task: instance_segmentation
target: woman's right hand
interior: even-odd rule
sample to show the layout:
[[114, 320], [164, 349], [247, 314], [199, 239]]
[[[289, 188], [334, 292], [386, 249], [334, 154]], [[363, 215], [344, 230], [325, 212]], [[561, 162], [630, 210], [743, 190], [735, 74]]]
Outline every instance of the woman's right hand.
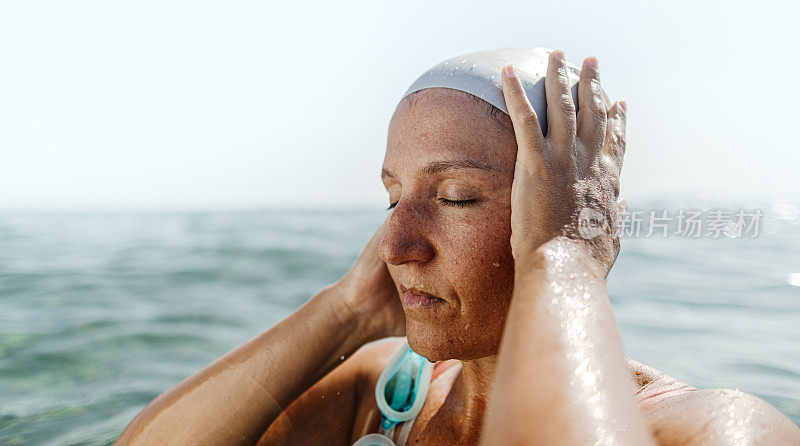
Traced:
[[547, 102], [548, 134], [543, 135], [537, 116], [513, 67], [507, 66], [503, 71], [503, 93], [513, 124], [518, 147], [511, 200], [511, 245], [515, 261], [530, 255], [547, 242], [559, 237], [571, 239], [589, 248], [590, 254], [600, 262], [605, 274], [610, 269], [620, 249], [619, 237], [614, 230], [618, 221], [620, 177], [625, 148], [626, 104], [621, 100], [608, 108], [599, 80], [598, 62], [595, 57], [586, 58], [581, 73], [577, 91], [581, 108], [576, 112], [563, 51], [556, 50], [551, 53], [545, 82]]
[[349, 271], [337, 282], [333, 286], [340, 294], [345, 311], [350, 311], [360, 321], [372, 338], [377, 339], [384, 337], [405, 335], [405, 318], [399, 294], [385, 263], [379, 256], [378, 252], [379, 246], [385, 232], [389, 217], [387, 217], [371, 238]]

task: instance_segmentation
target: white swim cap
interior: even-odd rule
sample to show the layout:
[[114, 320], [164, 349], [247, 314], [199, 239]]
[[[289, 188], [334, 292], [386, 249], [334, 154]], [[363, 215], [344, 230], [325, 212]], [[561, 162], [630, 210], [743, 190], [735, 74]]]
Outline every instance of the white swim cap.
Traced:
[[[466, 92], [484, 100], [490, 104], [508, 114], [502, 90], [501, 71], [506, 65], [513, 64], [527, 94], [528, 98], [536, 112], [544, 135], [547, 131], [546, 100], [544, 79], [547, 71], [549, 56], [552, 50], [545, 48], [508, 48], [471, 53], [449, 59], [438, 64], [419, 77], [404, 94], [403, 98], [415, 92], [429, 88], [448, 88]], [[567, 61], [567, 70], [574, 102], [577, 110], [577, 85], [581, 68]]]

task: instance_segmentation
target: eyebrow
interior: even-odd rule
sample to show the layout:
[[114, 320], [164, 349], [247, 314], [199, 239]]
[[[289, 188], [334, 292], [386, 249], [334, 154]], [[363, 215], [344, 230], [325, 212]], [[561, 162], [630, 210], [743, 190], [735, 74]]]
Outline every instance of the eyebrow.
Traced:
[[[458, 160], [434, 161], [422, 168], [421, 172], [424, 174], [431, 175], [449, 170], [462, 169], [475, 169], [493, 171], [499, 170], [489, 164], [474, 160], [466, 159], [460, 159]], [[391, 177], [394, 178], [395, 176], [391, 171], [385, 168], [382, 168], [381, 173], [381, 178]]]

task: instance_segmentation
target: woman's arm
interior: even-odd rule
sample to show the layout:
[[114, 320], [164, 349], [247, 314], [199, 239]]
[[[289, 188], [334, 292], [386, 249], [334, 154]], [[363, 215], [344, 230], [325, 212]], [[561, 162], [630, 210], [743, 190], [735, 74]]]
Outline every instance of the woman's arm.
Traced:
[[515, 262], [515, 282], [482, 439], [483, 444], [549, 444], [572, 445], [601, 444], [654, 445], [643, 416], [638, 410], [617, 327], [605, 289], [605, 277], [618, 254], [619, 242], [613, 233], [624, 144], [625, 103], [617, 103], [608, 110], [599, 83], [596, 57], [585, 60], [578, 87], [580, 110], [575, 112], [563, 51], [552, 52], [545, 81], [549, 130], [546, 138], [512, 66], [503, 70], [503, 88], [506, 102], [514, 127], [518, 148], [512, 193], [511, 244]]
[[[564, 65], [563, 52], [555, 51], [551, 56], [546, 81], [549, 129], [547, 137], [542, 134], [537, 117], [512, 69], [503, 70], [503, 89], [518, 144], [517, 161], [512, 189], [512, 250], [515, 261], [515, 285], [482, 438], [484, 444], [622, 444], [645, 445], [655, 443], [635, 402], [618, 330], [605, 287], [605, 278], [619, 251], [619, 239], [613, 234], [621, 168], [625, 149], [625, 105], [619, 101], [607, 110], [599, 82], [596, 58], [588, 58], [584, 63], [578, 87], [579, 109], [576, 114]], [[659, 420], [656, 433], [658, 444], [800, 444], [800, 429], [776, 409], [758, 398], [734, 390], [712, 389], [684, 395], [649, 413], [650, 419]]]
[[266, 429], [290, 403], [362, 345], [374, 339], [404, 333], [404, 319], [394, 285], [377, 251], [385, 226], [385, 222], [372, 238], [347, 275], [337, 283], [326, 288], [280, 323], [214, 362], [153, 401], [134, 419], [117, 440], [117, 444], [194, 444], [254, 444]]
[[555, 239], [539, 248], [524, 265], [518, 264], [513, 297], [506, 326], [485, 429], [484, 444], [558, 444], [563, 445], [610, 444], [653, 445], [644, 418], [637, 408], [634, 398], [635, 389], [627, 368], [617, 327], [606, 292], [603, 267], [580, 244], [568, 239]]

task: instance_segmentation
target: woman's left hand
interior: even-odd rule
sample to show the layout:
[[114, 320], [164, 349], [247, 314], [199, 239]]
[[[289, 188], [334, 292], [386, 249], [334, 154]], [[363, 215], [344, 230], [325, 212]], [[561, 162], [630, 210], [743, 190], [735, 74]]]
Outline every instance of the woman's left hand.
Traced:
[[614, 230], [617, 218], [617, 201], [619, 194], [619, 181], [625, 148], [625, 134], [626, 104], [621, 100], [608, 108], [600, 85], [597, 59], [591, 56], [584, 61], [578, 86], [578, 100], [581, 107], [577, 111], [571, 93], [563, 50], [556, 50], [551, 53], [545, 82], [547, 105], [548, 134], [543, 135], [538, 119], [512, 66], [505, 67], [502, 75], [504, 97], [514, 127], [518, 148], [511, 200], [512, 253], [517, 263], [548, 241], [557, 237], [566, 237], [585, 243], [592, 255], [600, 262], [607, 273], [619, 252], [619, 239]]

